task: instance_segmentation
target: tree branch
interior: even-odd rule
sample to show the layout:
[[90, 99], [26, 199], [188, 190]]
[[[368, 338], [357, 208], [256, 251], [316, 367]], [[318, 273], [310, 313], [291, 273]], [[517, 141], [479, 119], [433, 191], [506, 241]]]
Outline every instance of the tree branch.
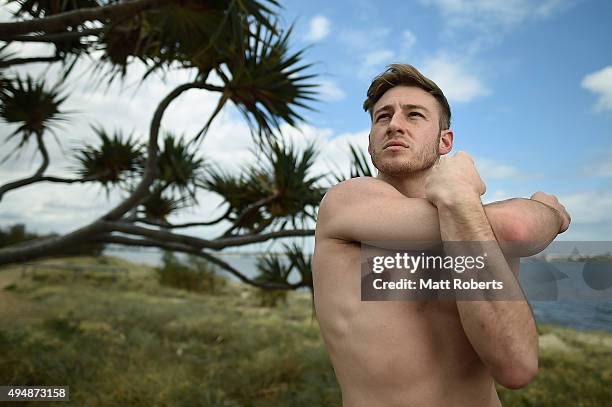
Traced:
[[90, 29], [85, 29], [77, 31], [70, 31], [54, 34], [25, 35], [11, 36], [0, 36], [0, 40], [10, 42], [14, 41], [25, 42], [40, 42], [53, 43], [67, 41], [77, 39], [86, 36], [96, 36], [106, 31], [106, 28], [94, 28]]
[[250, 279], [228, 263], [216, 257], [209, 253], [201, 251], [185, 245], [148, 239], [135, 239], [123, 236], [109, 235], [95, 238], [93, 242], [97, 243], [118, 244], [130, 246], [157, 247], [172, 251], [175, 251], [190, 254], [203, 258], [225, 270], [236, 277], [244, 283], [263, 289], [295, 289], [303, 286], [300, 284], [285, 284], [260, 282]]
[[226, 262], [214, 256], [209, 253], [203, 252], [199, 252], [195, 253], [191, 253], [199, 256], [204, 258], [212, 263], [217, 265], [228, 271], [233, 275], [240, 279], [243, 282], [254, 286], [259, 288], [268, 289], [294, 289], [298, 288], [302, 286], [301, 284], [287, 284], [268, 282], [259, 282], [250, 279], [245, 276]]
[[263, 242], [272, 239], [288, 237], [297, 237], [314, 236], [315, 230], [313, 229], [296, 229], [292, 230], [283, 230], [261, 234], [251, 234], [213, 240], [220, 248], [240, 246], [254, 243]]
[[92, 176], [88, 177], [71, 179], [53, 176], [32, 176], [24, 179], [11, 182], [4, 185], [0, 187], [0, 202], [2, 199], [4, 194], [10, 190], [17, 189], [24, 186], [29, 185], [40, 182], [45, 182], [64, 183], [68, 184], [77, 183], [83, 183], [97, 180], [97, 178]]
[[228, 247], [233, 247], [251, 244], [277, 238], [290, 237], [310, 236], [314, 235], [314, 230], [284, 230], [262, 234], [253, 234], [210, 240], [197, 238], [192, 236], [174, 233], [163, 230], [155, 230], [123, 222], [119, 222], [101, 221], [106, 229], [123, 233], [141, 236], [168, 242], [174, 242], [190, 246], [196, 249], [201, 249], [205, 248], [213, 250], [221, 250]]
[[262, 199], [252, 204], [248, 205], [238, 217], [237, 219], [233, 221], [233, 225], [227, 230], [223, 233], [223, 237], [229, 236], [232, 231], [239, 227], [240, 222], [248, 216], [250, 215], [261, 207], [271, 202], [278, 197], [278, 194], [274, 194], [273, 196]]
[[135, 0], [99, 7], [83, 8], [53, 15], [47, 17], [8, 23], [0, 23], [0, 36], [25, 34], [38, 31], [51, 32], [63, 31], [67, 26], [75, 26], [87, 21], [112, 19], [116, 17], [124, 17], [138, 13], [170, 2], [169, 0]]
[[42, 137], [42, 133], [37, 132], [36, 137], [38, 148], [42, 156], [43, 160], [40, 167], [34, 175], [34, 176], [38, 177], [41, 176], [48, 167], [49, 163], [49, 158], [47, 150]]
[[95, 221], [66, 235], [39, 239], [25, 242], [0, 249], [0, 265], [5, 264], [30, 260], [43, 257], [61, 255], [63, 251], [85, 243], [90, 243], [90, 238], [96, 234], [113, 231], [99, 221]]
[[152, 119], [150, 127], [150, 134], [147, 149], [147, 158], [142, 179], [136, 188], [129, 197], [102, 217], [105, 220], [116, 220], [120, 218], [132, 208], [140, 203], [146, 196], [152, 182], [156, 179], [157, 173], [158, 151], [158, 136], [162, 118], [165, 111], [171, 102], [187, 90], [195, 88], [203, 88], [208, 85], [202, 82], [193, 82], [180, 85], [172, 91], [161, 101], [156, 110]]
[[102, 223], [110, 230], [128, 234], [141, 236], [166, 242], [171, 242], [186, 245], [190, 247], [199, 249], [204, 248], [209, 248], [214, 249], [212, 241], [191, 236], [169, 232], [164, 230], [155, 230], [123, 222], [113, 222], [107, 221]]
[[133, 222], [139, 222], [154, 226], [162, 227], [168, 229], [173, 229], [193, 227], [200, 226], [210, 226], [220, 222], [220, 221], [224, 220], [231, 211], [232, 207], [229, 207], [224, 214], [216, 219], [210, 221], [202, 222], [195, 222], [179, 224], [164, 223], [145, 218], [127, 218], [126, 221]]
[[30, 177], [20, 180], [6, 184], [0, 187], [0, 201], [5, 193], [10, 190], [26, 185], [30, 184], [34, 182], [41, 177], [44, 172], [48, 167], [49, 163], [49, 157], [41, 133], [36, 133], [36, 137], [38, 148], [42, 156], [43, 160], [40, 166], [36, 172]]
[[[131, 209], [138, 205], [148, 195], [150, 186], [156, 178], [157, 169], [158, 151], [157, 143], [161, 120], [166, 109], [173, 100], [187, 90], [196, 88], [216, 91], [221, 88], [201, 82], [193, 82], [178, 86], [166, 96], [158, 106], [152, 119], [147, 150], [147, 159], [143, 176], [139, 184], [129, 197], [106, 214], [93, 222], [63, 236], [34, 240], [20, 245], [0, 249], [0, 265], [10, 263], [28, 260], [59, 253], [67, 246], [80, 244], [89, 239], [94, 235], [103, 232], [113, 232], [113, 226], [122, 225], [122, 222], [107, 222], [119, 219]], [[155, 232], [141, 227], [141, 232]], [[190, 239], [194, 238], [186, 236]]]
[[45, 62], [47, 63], [59, 61], [62, 59], [58, 56], [51, 56], [49, 57], [41, 57], [21, 58], [17, 58], [0, 61], [0, 68], [4, 68], [16, 65], [20, 65], [24, 64], [33, 63]]

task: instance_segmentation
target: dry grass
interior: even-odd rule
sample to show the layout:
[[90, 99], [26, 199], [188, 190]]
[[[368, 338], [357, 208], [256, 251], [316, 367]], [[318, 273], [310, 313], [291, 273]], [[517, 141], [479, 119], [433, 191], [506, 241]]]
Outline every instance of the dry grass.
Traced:
[[[54, 259], [53, 264], [102, 264], [125, 268], [131, 272], [111, 276], [101, 272], [83, 272], [39, 270], [20, 279], [20, 269], [0, 270], [1, 302], [11, 296], [14, 307], [2, 309], [3, 317], [11, 321], [10, 328], [0, 332], [0, 383], [20, 385], [69, 385], [74, 406], [340, 406], [340, 396], [335, 377], [320, 337], [316, 322], [312, 318], [309, 293], [290, 293], [286, 304], [275, 308], [262, 308], [256, 291], [243, 285], [225, 284], [215, 293], [199, 294], [159, 285], [153, 269], [112, 258]], [[504, 406], [608, 406], [612, 385], [612, 334], [581, 333], [555, 327], [541, 327], [543, 335], [539, 375], [531, 385], [519, 391], [499, 390]], [[17, 281], [9, 282], [6, 276], [11, 276]]]

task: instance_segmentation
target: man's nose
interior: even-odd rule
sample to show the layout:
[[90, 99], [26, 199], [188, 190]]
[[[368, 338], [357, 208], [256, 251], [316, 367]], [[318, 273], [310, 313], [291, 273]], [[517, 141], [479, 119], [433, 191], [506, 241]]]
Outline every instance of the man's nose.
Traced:
[[403, 124], [403, 122], [401, 114], [395, 113], [394, 113], [391, 118], [387, 130], [388, 133], [404, 133]]

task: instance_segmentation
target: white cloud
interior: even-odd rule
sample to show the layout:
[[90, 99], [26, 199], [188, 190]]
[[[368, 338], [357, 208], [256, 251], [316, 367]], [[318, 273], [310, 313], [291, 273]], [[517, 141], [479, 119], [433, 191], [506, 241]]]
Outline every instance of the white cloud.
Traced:
[[587, 177], [612, 177], [612, 149], [608, 149], [600, 152], [588, 158], [585, 163], [582, 167], [580, 171], [580, 175]]
[[[513, 195], [511, 191], [504, 189], [496, 189], [490, 190], [488, 186], [485, 195], [482, 197], [484, 205], [489, 203], [508, 199], [518, 197], [515, 195]], [[481, 175], [482, 177], [482, 172]]]
[[[68, 177], [75, 175], [68, 169], [74, 166], [74, 150], [98, 141], [89, 124], [100, 124], [109, 132], [120, 129], [127, 133], [133, 132], [144, 143], [148, 138], [150, 121], [159, 102], [176, 86], [193, 80], [192, 72], [182, 70], [169, 72], [164, 79], [152, 77], [141, 86], [137, 86], [145, 68], [137, 63], [130, 66], [123, 85], [117, 81], [107, 88], [105, 83], [97, 87], [92, 86], [91, 73], [91, 66], [84, 60], [77, 64], [64, 90], [69, 95], [63, 108], [73, 112], [68, 123], [57, 133], [65, 151], [58, 147], [51, 134], [45, 134], [51, 162], [46, 174]], [[121, 197], [119, 192], [111, 192], [109, 201], [101, 188], [96, 185], [38, 183], [6, 194], [0, 203], [0, 224], [24, 223], [33, 230], [42, 233], [51, 231], [65, 232], [86, 224], [118, 203]], [[237, 170], [241, 165], [256, 159], [248, 151], [252, 144], [249, 129], [231, 104], [215, 120], [200, 148], [207, 161], [227, 170]], [[162, 129], [190, 137], [196, 134], [204, 124], [217, 104], [218, 94], [199, 90], [191, 90], [184, 93], [169, 106], [162, 121]], [[30, 176], [40, 164], [40, 158], [32, 142], [18, 159], [9, 160], [0, 166], [0, 184]], [[212, 211], [221, 200], [210, 193], [203, 193], [202, 206], [187, 211], [177, 218], [208, 219], [220, 213]], [[47, 78], [52, 85], [58, 76], [57, 66], [53, 66], [45, 73], [45, 65], [31, 64], [19, 67], [19, 73]], [[0, 140], [4, 140], [15, 126], [1, 125], [0, 130]], [[20, 57], [26, 53], [34, 53], [33, 48], [21, 47]], [[3, 147], [2, 159], [14, 144], [9, 144]]]
[[381, 64], [388, 62], [390, 58], [394, 55], [393, 51], [386, 49], [384, 50], [380, 50], [368, 53], [365, 58], [365, 64], [369, 66]]
[[582, 87], [598, 95], [599, 97], [595, 109], [599, 111], [606, 110], [612, 110], [612, 66], [608, 66], [598, 71], [589, 74], [584, 77], [581, 83]]
[[[47, 144], [52, 163], [47, 173], [62, 176], [74, 176], [66, 169], [74, 164], [70, 150], [97, 141], [88, 124], [100, 123], [108, 130], [121, 129], [135, 132], [143, 142], [148, 138], [149, 123], [159, 101], [177, 85], [191, 80], [189, 72], [170, 73], [164, 81], [154, 78], [137, 88], [129, 86], [121, 92], [119, 82], [107, 87], [92, 88], [90, 80], [72, 81], [67, 90], [71, 95], [66, 102], [66, 110], [78, 110], [65, 130], [57, 133], [68, 153], [64, 154], [50, 137]], [[0, 204], [0, 224], [25, 223], [29, 229], [42, 233], [54, 231], [63, 233], [87, 224], [120, 201], [120, 192], [111, 192], [109, 201], [102, 189], [96, 185], [38, 183], [6, 194]], [[258, 159], [252, 153], [254, 146], [247, 124], [229, 104], [213, 123], [200, 148], [209, 163], [228, 171], [234, 171]], [[178, 134], [192, 135], [199, 131], [216, 105], [219, 95], [203, 91], [191, 90], [183, 94], [169, 106], [162, 123], [163, 128]], [[340, 152], [339, 141], [329, 141], [333, 136], [331, 130], [302, 125], [300, 132], [284, 124], [283, 131], [300, 142], [315, 140], [322, 153], [314, 171], [329, 174], [329, 163], [339, 163], [341, 168], [348, 167], [348, 149]], [[0, 184], [31, 175], [39, 165], [40, 160], [36, 155], [35, 145], [31, 145], [18, 160], [7, 161], [0, 168]], [[173, 221], [182, 222], [209, 219], [219, 215], [224, 208], [216, 208], [221, 199], [212, 193], [202, 192], [198, 195], [202, 205], [183, 211]], [[343, 98], [344, 94], [333, 81], [324, 81], [324, 92], [329, 100]], [[134, 66], [129, 71], [125, 82], [129, 85], [137, 83], [143, 68]], [[81, 62], [75, 67], [74, 78], [86, 77], [88, 67]], [[44, 66], [28, 66], [25, 71], [42, 76]], [[201, 232], [212, 238], [224, 225]], [[12, 130], [12, 126], [1, 126], [0, 138], [4, 138]], [[45, 76], [51, 79], [57, 78], [57, 71], [53, 67]]]
[[489, 95], [491, 92], [476, 75], [475, 72], [467, 62], [458, 57], [451, 57], [449, 54], [441, 53], [436, 56], [428, 59], [423, 64], [423, 73], [435, 82], [443, 91], [449, 102], [469, 102], [477, 98]]
[[[543, 20], [570, 8], [578, 0], [540, 0], [536, 1], [528, 0], [420, 0], [422, 4], [434, 7], [438, 9], [443, 18], [442, 33], [449, 40], [461, 39], [457, 46], [464, 48], [465, 52], [474, 55], [487, 48], [497, 43], [508, 33], [517, 27], [528, 22]], [[467, 33], [473, 34], [471, 38], [466, 38], [458, 36]]]
[[[612, 206], [612, 193], [608, 190], [587, 190], [585, 191], [563, 194], [555, 194], [561, 204], [565, 206], [572, 219], [569, 229], [564, 233], [558, 236], [555, 240], [572, 241], [572, 240], [593, 241], [599, 240], [608, 241], [612, 235], [612, 211], [609, 210]], [[529, 197], [532, 192], [521, 191], [519, 186], [519, 190], [513, 189], [494, 189], [488, 190], [483, 200], [486, 203], [517, 197]]]
[[330, 28], [331, 24], [329, 19], [322, 15], [317, 15], [310, 20], [309, 25], [309, 30], [305, 37], [306, 40], [316, 42], [321, 40], [327, 37], [330, 32]]
[[346, 96], [344, 92], [334, 81], [328, 80], [319, 80], [319, 86], [317, 89], [322, 100], [327, 101], [336, 101], [343, 100]]
[[[340, 31], [338, 38], [345, 46], [350, 55], [350, 59], [355, 63], [348, 65], [349, 75], [355, 75], [360, 79], [368, 81], [372, 79], [376, 75], [382, 72], [386, 66], [397, 61], [398, 55], [394, 50], [388, 48], [390, 43], [389, 37], [391, 30], [385, 27], [380, 28], [360, 29], [344, 29]], [[410, 45], [410, 41], [413, 41], [409, 31], [405, 31], [402, 37], [402, 51], [407, 51], [406, 45]]]
[[409, 30], [404, 30], [402, 34], [402, 46], [404, 49], [408, 49], [412, 48], [415, 44], [417, 40], [416, 36]]
[[527, 175], [520, 171], [516, 168], [512, 166], [505, 164], [489, 159], [483, 158], [474, 159], [479, 173], [485, 181], [489, 179], [514, 179]]
[[352, 50], [363, 52], [371, 52], [375, 50], [384, 48], [387, 44], [388, 37], [391, 31], [390, 29], [385, 27], [386, 28], [357, 29], [343, 29], [338, 36], [341, 41]]
[[449, 25], [453, 27], [469, 27], [477, 29], [486, 29], [496, 27], [500, 29], [513, 27], [527, 20], [535, 20], [549, 17], [555, 13], [568, 7], [573, 2], [569, 0], [543, 0], [536, 2], [528, 0], [421, 0], [422, 4], [431, 5], [439, 9]]
[[353, 133], [348, 133], [335, 134], [331, 129], [319, 128], [304, 124], [297, 128], [293, 128], [286, 124], [281, 127], [283, 136], [299, 148], [303, 148], [309, 143], [314, 143], [319, 154], [312, 169], [313, 174], [321, 174], [326, 175], [331, 173], [340, 172], [346, 175], [349, 171], [350, 167], [350, 155], [349, 144], [354, 145], [366, 152], [367, 150], [369, 129], [367, 129]]
[[386, 66], [394, 61], [393, 60], [395, 53], [388, 49], [382, 49], [365, 53], [361, 60], [360, 66], [357, 70], [357, 74], [360, 79], [371, 80], [376, 75], [383, 71]]
[[592, 169], [588, 169], [588, 171], [594, 175], [604, 177], [611, 177], [612, 175], [612, 161], [606, 161], [600, 163], [593, 168]]
[[612, 211], [609, 210], [612, 208], [612, 191], [587, 191], [564, 195], [559, 195], [559, 201], [565, 206], [572, 217], [572, 222], [585, 223], [597, 223], [612, 222]]

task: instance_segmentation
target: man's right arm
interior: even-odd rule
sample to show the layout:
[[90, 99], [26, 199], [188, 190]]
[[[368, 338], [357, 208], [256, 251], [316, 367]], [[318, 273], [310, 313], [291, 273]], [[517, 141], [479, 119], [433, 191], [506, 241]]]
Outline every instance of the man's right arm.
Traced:
[[317, 233], [339, 240], [358, 242], [367, 241], [440, 241], [440, 234], [437, 217], [437, 209], [427, 199], [407, 198], [393, 187], [385, 182], [374, 178], [355, 178], [343, 182], [330, 189], [323, 199], [320, 206], [317, 219]]
[[[320, 206], [317, 222], [317, 235], [345, 241], [360, 242], [369, 241], [428, 242], [441, 240], [438, 213], [437, 208], [426, 199], [406, 197], [389, 184], [375, 178], [363, 177], [348, 180], [336, 185], [327, 193]], [[554, 210], [538, 202], [532, 202], [526, 199], [517, 199], [485, 206], [485, 212], [500, 246], [506, 255], [514, 257], [525, 257], [536, 253], [547, 246], [556, 236], [560, 226], [560, 221]], [[518, 244], [517, 241], [526, 241], [525, 245]], [[539, 223], [538, 227], [529, 227], [535, 223]]]

